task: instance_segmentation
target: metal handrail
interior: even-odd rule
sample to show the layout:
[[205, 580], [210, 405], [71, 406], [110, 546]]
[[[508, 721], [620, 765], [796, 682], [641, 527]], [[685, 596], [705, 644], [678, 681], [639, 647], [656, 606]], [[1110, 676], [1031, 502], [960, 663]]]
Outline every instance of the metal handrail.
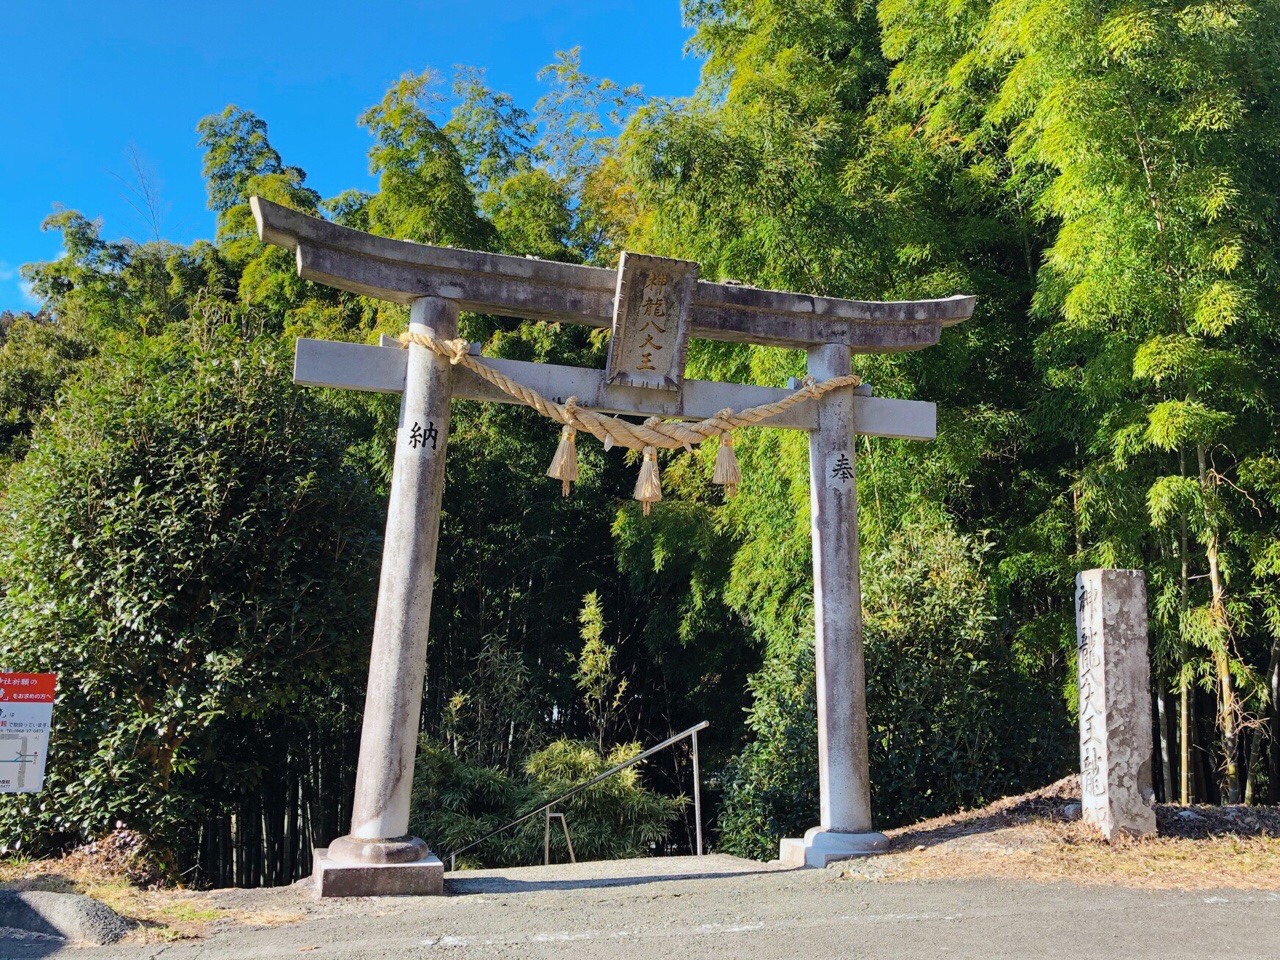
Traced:
[[545, 812], [546, 822], [544, 833], [544, 865], [550, 865], [550, 823], [553, 818], [558, 818], [561, 823], [567, 846], [570, 862], [576, 864], [576, 858], [567, 822], [566, 815], [562, 812], [554, 812], [549, 808]]
[[695, 814], [697, 838], [697, 855], [702, 856], [702, 833], [699, 772], [697, 748], [697, 733], [710, 725], [706, 720], [661, 742], [630, 759], [618, 764], [588, 781], [578, 785], [552, 800], [494, 830], [475, 841], [449, 854], [450, 870], [456, 869], [456, 858], [500, 833], [552, 808], [557, 804], [597, 784], [623, 770], [688, 737], [692, 737], [695, 776], [694, 783]]

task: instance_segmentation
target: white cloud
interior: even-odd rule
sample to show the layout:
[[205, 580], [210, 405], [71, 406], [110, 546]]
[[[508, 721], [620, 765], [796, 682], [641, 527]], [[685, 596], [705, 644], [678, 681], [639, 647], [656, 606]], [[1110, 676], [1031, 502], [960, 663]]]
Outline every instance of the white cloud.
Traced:
[[[21, 277], [20, 269], [0, 260], [0, 285], [15, 285], [20, 293], [22, 308], [35, 309], [41, 307], [41, 301], [35, 294], [31, 283]], [[0, 296], [0, 302], [9, 300], [9, 296]]]
[[35, 295], [32, 283], [24, 279], [20, 279], [18, 285], [22, 296], [27, 305], [32, 308], [38, 308], [43, 305], [41, 299]]

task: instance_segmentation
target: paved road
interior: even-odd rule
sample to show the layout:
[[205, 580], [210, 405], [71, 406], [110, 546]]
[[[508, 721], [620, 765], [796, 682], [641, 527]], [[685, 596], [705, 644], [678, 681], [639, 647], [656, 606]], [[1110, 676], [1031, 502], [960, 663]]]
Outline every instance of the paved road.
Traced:
[[1230, 891], [1183, 893], [982, 881], [902, 883], [839, 880], [833, 872], [772, 870], [722, 856], [702, 861], [650, 861], [609, 868], [609, 880], [597, 866], [478, 873], [453, 883], [453, 897], [428, 899], [309, 902], [299, 889], [255, 893], [276, 908], [298, 907], [310, 911], [302, 922], [271, 928], [226, 927], [205, 940], [168, 945], [74, 949], [28, 944], [4, 957], [58, 957], [73, 960], [264, 960], [283, 957], [334, 960], [417, 957], [465, 960], [484, 958], [556, 958], [560, 960], [625, 960], [825, 958], [916, 960], [923, 958], [1069, 958], [1073, 960], [1280, 959], [1280, 892]]

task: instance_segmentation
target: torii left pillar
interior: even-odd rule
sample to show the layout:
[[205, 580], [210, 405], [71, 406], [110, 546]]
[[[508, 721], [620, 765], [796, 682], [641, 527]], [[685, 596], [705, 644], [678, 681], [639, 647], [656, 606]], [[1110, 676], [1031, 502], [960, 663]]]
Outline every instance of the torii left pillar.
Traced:
[[[420, 716], [440, 514], [445, 480], [445, 455], [449, 426], [453, 366], [421, 345], [410, 344], [395, 453], [350, 835], [335, 839], [326, 850], [316, 850], [315, 880], [320, 897], [420, 894], [442, 894], [444, 866], [422, 840], [409, 834], [410, 800]], [[457, 305], [437, 298], [421, 298], [412, 305], [409, 330], [445, 341], [456, 336]]]

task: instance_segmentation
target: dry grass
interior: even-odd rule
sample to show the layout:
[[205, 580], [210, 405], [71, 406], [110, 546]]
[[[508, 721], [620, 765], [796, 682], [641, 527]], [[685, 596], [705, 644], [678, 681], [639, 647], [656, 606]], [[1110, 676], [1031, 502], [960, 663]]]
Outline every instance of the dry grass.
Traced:
[[132, 942], [167, 942], [205, 936], [212, 924], [219, 921], [254, 926], [274, 926], [303, 920], [301, 913], [289, 911], [235, 909], [215, 903], [203, 893], [177, 888], [141, 889], [116, 871], [89, 858], [73, 854], [59, 859], [0, 862], [0, 889], [44, 891], [83, 894], [97, 899], [137, 925], [128, 938]]
[[891, 855], [893, 865], [885, 864], [885, 880], [971, 879], [988, 878], [1178, 890], [1232, 889], [1280, 891], [1280, 839], [1232, 836], [1204, 839], [1158, 838], [1119, 841], [1114, 844], [1068, 836], [1051, 836], [1031, 846], [1001, 850], [950, 850], [940, 847]]
[[844, 875], [893, 881], [985, 878], [1182, 890], [1229, 889], [1280, 891], [1280, 808], [1198, 807], [1189, 810], [1167, 805], [1157, 806], [1158, 836], [1139, 839], [1125, 837], [1109, 844], [1063, 810], [1066, 805], [1080, 800], [1077, 778], [1068, 778], [1036, 792], [1002, 800], [982, 809], [957, 813], [891, 832], [892, 853], [874, 861], [848, 864]]

